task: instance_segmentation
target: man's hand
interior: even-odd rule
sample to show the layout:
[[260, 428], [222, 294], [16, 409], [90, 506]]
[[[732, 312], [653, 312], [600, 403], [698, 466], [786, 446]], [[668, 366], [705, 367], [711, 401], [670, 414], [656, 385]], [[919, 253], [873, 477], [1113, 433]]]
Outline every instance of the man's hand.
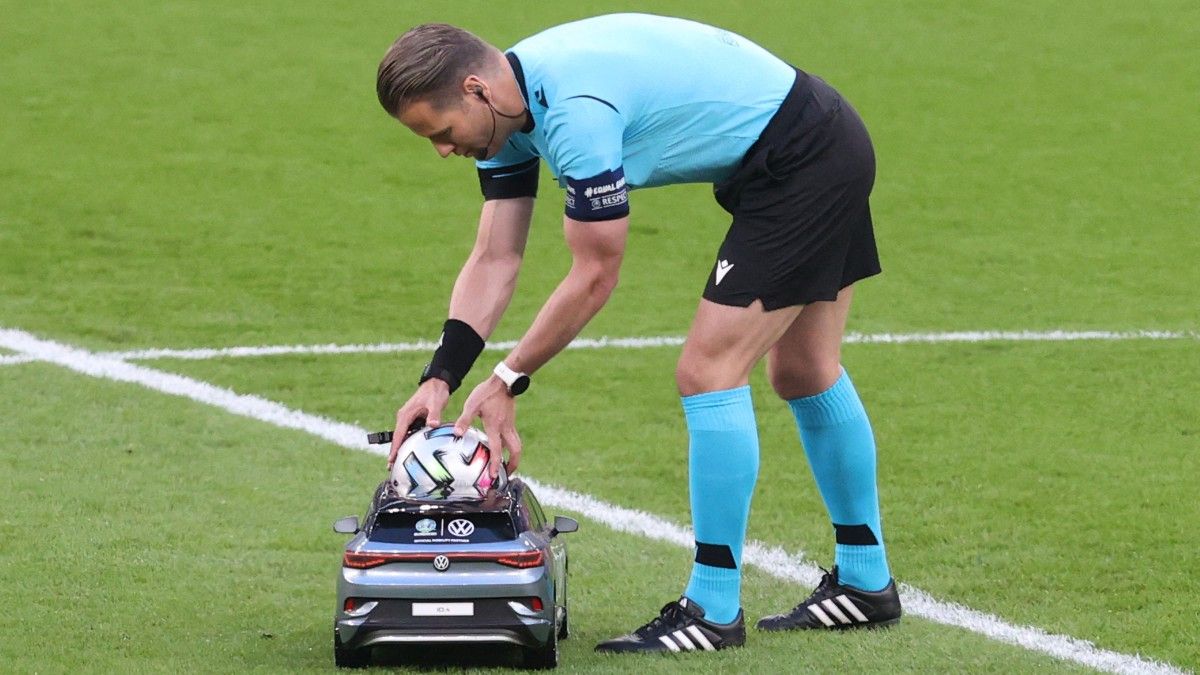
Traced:
[[484, 431], [488, 438], [490, 450], [489, 474], [494, 480], [498, 475], [499, 468], [503, 458], [503, 450], [508, 449], [508, 460], [505, 464], [507, 470], [510, 475], [516, 471], [521, 453], [521, 442], [515, 427], [515, 398], [509, 395], [506, 385], [494, 374], [476, 386], [465, 402], [463, 413], [455, 423], [455, 434], [459, 436], [463, 435], [476, 417], [482, 418]]
[[450, 395], [448, 383], [438, 378], [430, 378], [421, 384], [409, 400], [397, 411], [395, 428], [388, 460], [389, 472], [397, 458], [399, 447], [406, 438], [410, 427], [416, 420], [423, 417], [429, 427], [441, 425], [440, 418]]

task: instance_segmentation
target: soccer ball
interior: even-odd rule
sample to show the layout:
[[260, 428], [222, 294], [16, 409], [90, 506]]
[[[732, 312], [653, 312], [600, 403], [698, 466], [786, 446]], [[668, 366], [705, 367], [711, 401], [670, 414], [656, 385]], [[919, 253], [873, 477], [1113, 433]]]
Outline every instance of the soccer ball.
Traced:
[[437, 427], [425, 427], [409, 435], [400, 446], [391, 477], [391, 486], [398, 494], [410, 499], [427, 500], [482, 500], [494, 483], [487, 470], [490, 453], [487, 436], [479, 429], [469, 428], [461, 438], [454, 435], [454, 424], [445, 424]]

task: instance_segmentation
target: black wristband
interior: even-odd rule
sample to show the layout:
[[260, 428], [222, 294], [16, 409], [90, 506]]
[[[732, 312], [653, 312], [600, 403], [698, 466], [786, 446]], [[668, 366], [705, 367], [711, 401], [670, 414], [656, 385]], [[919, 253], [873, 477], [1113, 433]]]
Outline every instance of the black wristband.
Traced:
[[450, 319], [445, 322], [439, 344], [431, 360], [425, 369], [419, 381], [420, 384], [431, 378], [437, 378], [446, 381], [452, 394], [459, 387], [483, 349], [485, 343], [482, 337], [468, 324], [456, 319]]

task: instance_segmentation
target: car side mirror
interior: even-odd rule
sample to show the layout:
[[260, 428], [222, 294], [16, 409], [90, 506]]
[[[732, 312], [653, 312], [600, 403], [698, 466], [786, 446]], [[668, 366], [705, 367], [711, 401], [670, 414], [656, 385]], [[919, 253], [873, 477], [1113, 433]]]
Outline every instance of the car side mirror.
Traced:
[[358, 516], [348, 516], [337, 520], [333, 525], [334, 532], [345, 534], [356, 534], [359, 530]]
[[554, 524], [550, 534], [551, 538], [563, 533], [567, 533], [576, 532], [579, 527], [578, 522], [571, 518], [563, 516], [555, 516], [554, 520]]

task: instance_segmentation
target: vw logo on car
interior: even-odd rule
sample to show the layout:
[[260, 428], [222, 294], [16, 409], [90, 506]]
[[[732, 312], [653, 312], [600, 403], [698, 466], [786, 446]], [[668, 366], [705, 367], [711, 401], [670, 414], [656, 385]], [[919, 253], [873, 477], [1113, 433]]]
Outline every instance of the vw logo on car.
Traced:
[[444, 555], [438, 555], [433, 560], [432, 564], [435, 569], [440, 572], [446, 571], [450, 565], [450, 561], [448, 557]]
[[475, 530], [473, 523], [465, 519], [454, 519], [447, 526], [448, 533], [456, 537], [469, 537]]

